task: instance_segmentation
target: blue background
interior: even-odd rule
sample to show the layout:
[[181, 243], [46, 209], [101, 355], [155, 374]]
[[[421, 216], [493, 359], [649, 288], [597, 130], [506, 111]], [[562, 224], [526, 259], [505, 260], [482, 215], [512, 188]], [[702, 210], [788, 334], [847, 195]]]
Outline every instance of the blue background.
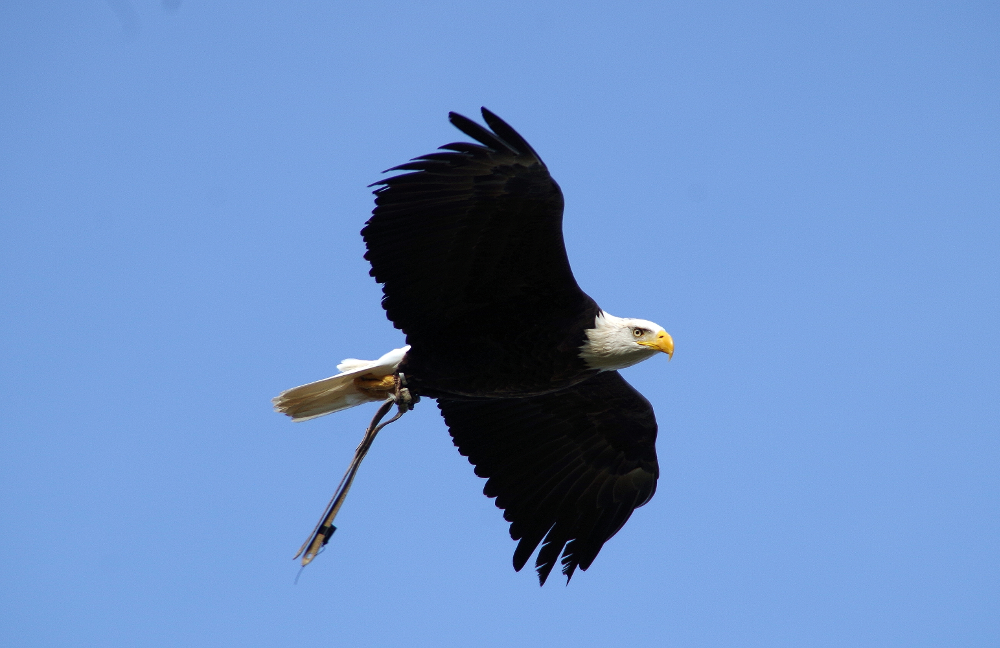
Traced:
[[[1000, 9], [992, 2], [312, 2], [6, 1], [0, 8], [0, 360], [3, 402], [0, 466], [0, 643], [9, 646], [581, 646], [638, 643], [657, 646], [1000, 646], [1000, 63]], [[342, 357], [375, 358], [403, 341], [383, 316], [358, 233], [373, 204], [368, 185], [384, 169], [462, 137], [445, 120], [450, 109], [475, 117], [481, 104], [503, 116], [537, 148], [566, 193], [566, 243], [580, 284], [609, 312], [657, 320], [677, 340], [674, 361], [658, 357], [624, 373], [657, 408], [662, 476], [656, 496], [567, 588], [556, 576], [541, 590], [530, 570], [513, 573], [506, 526], [429, 401], [380, 435], [343, 510], [331, 545], [298, 579], [292, 556], [322, 511], [372, 413], [367, 407], [296, 426], [271, 411], [269, 399], [283, 389], [331, 375]]]

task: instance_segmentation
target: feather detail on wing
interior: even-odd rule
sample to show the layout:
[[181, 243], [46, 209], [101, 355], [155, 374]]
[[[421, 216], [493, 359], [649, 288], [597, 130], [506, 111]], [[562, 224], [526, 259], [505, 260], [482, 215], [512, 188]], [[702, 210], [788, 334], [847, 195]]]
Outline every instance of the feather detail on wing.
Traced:
[[592, 326], [599, 308], [576, 284], [566, 253], [562, 230], [563, 199], [561, 191], [536, 153], [511, 127], [484, 108], [483, 116], [491, 130], [452, 112], [451, 123], [479, 143], [453, 143], [390, 170], [408, 172], [376, 182], [376, 208], [362, 232], [374, 278], [384, 285], [382, 303], [390, 320], [405, 333], [413, 349], [406, 362], [416, 381], [413, 386], [427, 395], [469, 395], [552, 389], [552, 380], [571, 382], [588, 369], [576, 353], [584, 338], [583, 328]]
[[615, 372], [604, 372], [561, 392], [528, 398], [467, 401], [439, 399], [439, 405], [457, 447], [475, 466], [477, 475], [488, 479], [483, 492], [496, 500], [510, 524], [511, 538], [519, 541], [513, 559], [515, 570], [521, 569], [541, 542], [535, 564], [543, 584], [561, 555], [562, 571], [569, 579], [577, 567], [586, 571], [605, 543], [623, 526], [634, 510], [653, 497], [659, 472], [655, 451], [656, 423], [650, 403]]

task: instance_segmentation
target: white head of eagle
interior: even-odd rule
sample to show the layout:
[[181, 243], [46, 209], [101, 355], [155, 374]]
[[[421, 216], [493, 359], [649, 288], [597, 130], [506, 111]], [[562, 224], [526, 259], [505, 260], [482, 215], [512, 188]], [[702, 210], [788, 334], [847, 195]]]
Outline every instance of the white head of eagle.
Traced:
[[659, 325], [647, 320], [632, 318], [620, 318], [602, 311], [595, 317], [595, 327], [586, 330], [587, 339], [581, 347], [580, 355], [591, 369], [599, 369], [603, 371], [614, 371], [631, 366], [649, 358], [659, 352], [665, 353], [672, 359], [674, 344], [671, 336]]

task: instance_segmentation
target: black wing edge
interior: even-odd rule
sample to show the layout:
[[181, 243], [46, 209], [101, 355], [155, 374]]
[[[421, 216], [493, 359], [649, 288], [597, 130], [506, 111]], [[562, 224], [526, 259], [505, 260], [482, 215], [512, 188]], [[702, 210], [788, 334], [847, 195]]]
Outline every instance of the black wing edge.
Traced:
[[484, 121], [492, 129], [492, 133], [472, 120], [458, 113], [449, 112], [449, 120], [454, 126], [470, 137], [477, 140], [485, 146], [499, 152], [506, 149], [520, 156], [531, 157], [535, 161], [544, 165], [537, 153], [520, 134], [502, 119], [486, 108], [482, 106], [481, 111]]
[[[431, 153], [416, 157], [405, 163], [386, 169], [383, 173], [398, 171], [421, 171], [432, 172], [464, 165], [477, 157], [484, 161], [489, 159], [489, 152], [507, 155], [517, 158], [525, 158], [520, 161], [527, 165], [536, 163], [545, 168], [544, 164], [537, 153], [519, 133], [494, 113], [483, 107], [482, 114], [491, 131], [467, 117], [456, 112], [449, 112], [449, 120], [455, 127], [468, 136], [479, 142], [482, 146], [464, 142], [455, 142], [437, 147], [445, 153]], [[411, 174], [381, 179], [370, 184], [370, 188], [406, 181], [399, 179]]]
[[473, 464], [477, 475], [488, 479], [483, 493], [495, 499], [510, 524], [510, 536], [518, 542], [513, 558], [514, 569], [519, 572], [541, 542], [535, 565], [542, 586], [561, 555], [562, 572], [569, 582], [577, 567], [587, 571], [605, 543], [626, 523], [634, 510], [649, 501], [655, 492], [659, 472], [655, 450], [657, 428], [651, 404], [616, 372], [605, 372], [568, 389], [539, 397], [482, 401], [455, 401], [439, 399], [438, 403], [458, 450]]

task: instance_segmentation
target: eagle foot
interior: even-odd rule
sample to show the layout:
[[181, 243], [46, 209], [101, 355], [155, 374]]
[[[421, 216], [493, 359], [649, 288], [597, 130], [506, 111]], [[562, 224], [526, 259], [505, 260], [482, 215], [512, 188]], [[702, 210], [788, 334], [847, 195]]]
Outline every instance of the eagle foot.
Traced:
[[397, 376], [395, 392], [395, 400], [400, 412], [411, 411], [417, 402], [419, 402], [419, 396], [411, 393], [409, 389], [405, 387], [406, 383], [405, 376], [401, 371]]
[[381, 377], [363, 376], [354, 379], [355, 386], [359, 391], [373, 399], [394, 401], [401, 411], [410, 411], [419, 400], [419, 396], [414, 396], [406, 386], [405, 376], [401, 373], [396, 375], [389, 375]]
[[398, 387], [398, 381], [395, 375], [388, 375], [382, 377], [362, 376], [354, 379], [355, 387], [364, 394], [374, 399], [384, 400], [397, 391]]

